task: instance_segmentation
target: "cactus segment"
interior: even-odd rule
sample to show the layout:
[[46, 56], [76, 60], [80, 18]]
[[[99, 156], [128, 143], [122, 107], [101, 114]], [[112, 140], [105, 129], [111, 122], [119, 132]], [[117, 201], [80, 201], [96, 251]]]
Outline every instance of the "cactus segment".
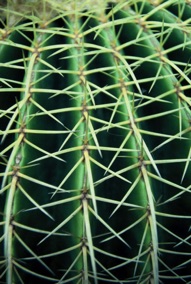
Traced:
[[191, 108], [190, 91], [191, 87], [190, 62], [191, 37], [189, 33], [190, 6], [184, 1], [160, 1], [114, 1], [98, 12], [89, 3], [80, 11], [79, 3], [68, 1], [71, 9], [63, 9], [61, 1], [57, 1], [53, 4], [46, 0], [39, 4], [35, 0], [25, 6], [20, 0], [20, 11], [12, 11], [11, 3], [16, 9], [16, 3], [9, 1], [7, 9], [0, 6], [3, 15], [7, 13], [7, 18], [1, 20], [2, 25], [0, 43], [0, 121], [1, 125], [0, 200], [0, 275], [3, 283], [58, 283], [155, 283], [187, 283], [191, 281], [190, 270], [190, 238], [191, 142], [190, 122], [191, 118]]

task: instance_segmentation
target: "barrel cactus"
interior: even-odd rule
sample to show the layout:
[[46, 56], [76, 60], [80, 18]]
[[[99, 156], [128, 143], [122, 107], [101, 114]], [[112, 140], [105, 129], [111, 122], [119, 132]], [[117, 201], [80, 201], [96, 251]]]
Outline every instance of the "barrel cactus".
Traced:
[[1, 2], [0, 43], [0, 170], [1, 186], [0, 195], [0, 282], [9, 284], [60, 283], [191, 283], [191, 258], [190, 226], [191, 220], [191, 81], [191, 2], [187, 0], [133, 0], [123, 1], [29, 0], [18, 1], [8, 0]]

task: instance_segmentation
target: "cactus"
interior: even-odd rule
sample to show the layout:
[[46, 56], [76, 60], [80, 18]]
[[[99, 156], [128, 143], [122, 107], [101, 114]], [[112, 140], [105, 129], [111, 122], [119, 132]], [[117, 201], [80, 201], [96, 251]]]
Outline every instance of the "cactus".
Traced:
[[1, 180], [0, 201], [0, 283], [14, 284], [35, 283], [98, 283], [191, 283], [191, 257], [190, 226], [191, 218], [191, 123], [191, 70], [191, 31], [190, 27], [191, 11], [190, 1], [178, 0], [156, 1], [152, 0], [84, 1], [63, 1], [36, 0], [20, 1], [8, 0], [1, 3], [0, 42], [0, 130], [1, 137], [0, 152], [0, 176]]

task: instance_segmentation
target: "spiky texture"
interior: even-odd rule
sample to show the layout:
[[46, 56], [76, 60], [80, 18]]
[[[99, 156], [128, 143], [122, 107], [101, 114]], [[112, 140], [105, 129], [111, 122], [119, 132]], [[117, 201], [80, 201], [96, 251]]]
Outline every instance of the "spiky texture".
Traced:
[[191, 214], [191, 98], [191, 28], [191, 9], [189, 1], [172, 0], [164, 1], [141, 1], [137, 0], [121, 1], [66, 1], [9, 1], [1, 5], [0, 54], [0, 100], [1, 152], [0, 173], [1, 180], [0, 201], [0, 273], [1, 283], [13, 284], [64, 283], [190, 283], [191, 259], [190, 224]]

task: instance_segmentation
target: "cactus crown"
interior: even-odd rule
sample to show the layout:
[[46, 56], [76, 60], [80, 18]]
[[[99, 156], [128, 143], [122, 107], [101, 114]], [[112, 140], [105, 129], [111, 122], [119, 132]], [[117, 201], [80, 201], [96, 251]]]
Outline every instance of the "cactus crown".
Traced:
[[190, 1], [168, 0], [89, 1], [35, 0], [22, 1], [8, 0], [1, 3], [0, 40], [0, 122], [1, 127], [0, 162], [1, 187], [0, 192], [0, 274], [3, 283], [84, 283], [183, 283], [191, 281], [190, 270], [191, 245], [190, 238], [191, 142], [191, 90], [191, 38], [190, 34], [191, 10]]

